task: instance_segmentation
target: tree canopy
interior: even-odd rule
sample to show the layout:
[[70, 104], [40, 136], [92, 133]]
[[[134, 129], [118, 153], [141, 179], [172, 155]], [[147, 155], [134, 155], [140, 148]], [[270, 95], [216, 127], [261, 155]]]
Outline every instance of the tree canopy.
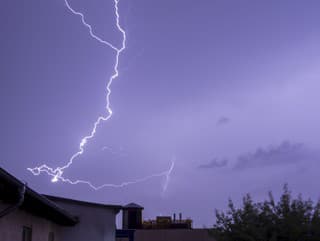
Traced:
[[223, 212], [216, 210], [216, 223], [212, 230], [212, 235], [219, 241], [320, 241], [320, 201], [314, 204], [310, 199], [304, 201], [300, 194], [297, 198], [293, 198], [287, 184], [285, 185], [279, 201], [275, 202], [273, 195], [269, 191], [269, 197], [266, 201], [260, 202], [254, 202], [249, 194], [245, 195], [243, 199], [242, 207], [236, 208], [232, 200], [229, 200], [227, 212]]

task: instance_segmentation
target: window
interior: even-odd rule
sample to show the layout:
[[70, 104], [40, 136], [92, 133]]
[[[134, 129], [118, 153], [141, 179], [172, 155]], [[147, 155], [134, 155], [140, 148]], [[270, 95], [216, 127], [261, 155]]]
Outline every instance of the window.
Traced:
[[48, 239], [48, 241], [54, 241], [54, 232], [49, 232]]
[[22, 237], [22, 241], [32, 241], [32, 229], [33, 228], [24, 226], [23, 228]]

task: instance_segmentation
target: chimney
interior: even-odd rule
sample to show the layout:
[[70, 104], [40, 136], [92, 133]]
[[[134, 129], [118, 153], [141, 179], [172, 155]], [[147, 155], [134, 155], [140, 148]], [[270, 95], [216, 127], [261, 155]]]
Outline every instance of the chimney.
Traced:
[[179, 213], [179, 220], [181, 223], [182, 219], [182, 213]]
[[176, 222], [176, 214], [174, 212], [173, 217], [173, 221]]

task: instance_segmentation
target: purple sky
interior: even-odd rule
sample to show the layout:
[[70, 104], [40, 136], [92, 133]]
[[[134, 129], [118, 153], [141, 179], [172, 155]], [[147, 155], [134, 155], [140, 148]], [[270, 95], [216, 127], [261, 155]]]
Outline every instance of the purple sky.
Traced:
[[[156, 178], [144, 183], [120, 189], [107, 188], [96, 192], [83, 185], [75, 186], [60, 183], [52, 184], [47, 176], [34, 177], [25, 169], [44, 163], [54, 167], [63, 165], [77, 149], [81, 138], [88, 133], [97, 116], [104, 112], [105, 100], [105, 84], [112, 71], [114, 52], [93, 40], [78, 18], [67, 11], [63, 0], [2, 0], [0, 10], [0, 69], [0, 93], [1, 125], [0, 166], [27, 182], [39, 192], [92, 201], [123, 204], [133, 201], [145, 206], [145, 218], [176, 212], [192, 217], [198, 227], [214, 224], [214, 208], [225, 209], [229, 196], [237, 201], [248, 191], [259, 201], [272, 189], [277, 195], [286, 181], [295, 193], [316, 199], [320, 197], [317, 177], [320, 166], [319, 130], [320, 116], [319, 110], [320, 18], [320, 2], [316, 0], [271, 0], [267, 1], [245, 0], [205, 0], [199, 1], [173, 0], [120, 0], [121, 23], [127, 33], [127, 50], [120, 58], [120, 76], [112, 86], [111, 102], [114, 113], [113, 118], [99, 128], [96, 138], [87, 145], [86, 152], [64, 174], [71, 179], [88, 179], [96, 184], [119, 183], [169, 169], [171, 157], [177, 158], [167, 191], [162, 193], [163, 178]], [[114, 26], [113, 0], [72, 0], [72, 6], [83, 13], [98, 35], [120, 47], [121, 36]]]

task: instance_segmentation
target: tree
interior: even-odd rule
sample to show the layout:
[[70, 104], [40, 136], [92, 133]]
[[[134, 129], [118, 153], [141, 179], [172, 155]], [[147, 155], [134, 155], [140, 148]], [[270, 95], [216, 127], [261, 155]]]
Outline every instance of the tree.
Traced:
[[283, 192], [278, 202], [276, 203], [271, 192], [269, 192], [269, 199], [263, 202], [254, 202], [249, 194], [244, 196], [241, 208], [236, 208], [232, 200], [229, 200], [227, 212], [223, 212], [216, 210], [216, 223], [211, 231], [213, 236], [219, 241], [320, 241], [320, 200], [315, 204], [309, 199], [305, 201], [300, 195], [293, 200], [291, 193], [288, 188], [288, 185], [284, 185]]

